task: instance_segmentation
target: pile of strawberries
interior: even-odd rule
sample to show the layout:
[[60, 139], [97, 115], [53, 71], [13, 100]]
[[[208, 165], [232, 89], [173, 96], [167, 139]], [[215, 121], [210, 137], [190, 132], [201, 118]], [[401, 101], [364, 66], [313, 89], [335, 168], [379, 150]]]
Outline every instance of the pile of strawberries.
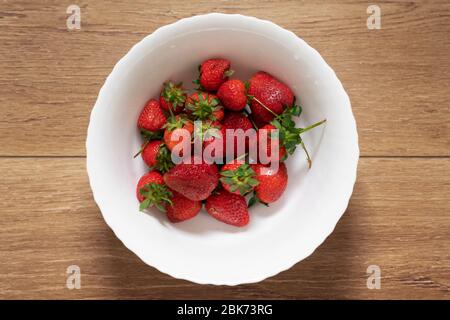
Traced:
[[[199, 78], [193, 81], [198, 85], [197, 90], [190, 92], [184, 89], [181, 83], [166, 82], [163, 86], [159, 99], [150, 99], [139, 116], [137, 124], [144, 140], [139, 154], [151, 170], [138, 180], [136, 193], [142, 210], [153, 206], [166, 213], [170, 222], [179, 222], [192, 218], [198, 214], [204, 203], [207, 213], [221, 222], [240, 227], [247, 225], [249, 221], [248, 207], [258, 202], [268, 205], [281, 197], [287, 186], [288, 174], [284, 160], [293, 153], [298, 144], [304, 149], [310, 166], [311, 161], [300, 135], [324, 122], [324, 120], [304, 128], [297, 128], [293, 119], [301, 114], [301, 107], [295, 104], [294, 94], [289, 87], [268, 73], [261, 71], [256, 73], [246, 82], [236, 79], [229, 79], [233, 72], [230, 68], [230, 61], [223, 59], [208, 59], [199, 66]], [[231, 161], [217, 161], [212, 163], [194, 151], [180, 148], [193, 145], [194, 141], [200, 141], [200, 149], [204, 150], [213, 147], [213, 155], [222, 160], [232, 153]], [[239, 146], [239, 135], [226, 140], [227, 130], [255, 133], [244, 137]], [[263, 160], [260, 151], [251, 159], [248, 152], [252, 148], [259, 150], [264, 147], [265, 156]], [[184, 158], [182, 162], [174, 161], [174, 153]], [[205, 135], [211, 130], [217, 134]], [[246, 195], [251, 195], [247, 204]]]

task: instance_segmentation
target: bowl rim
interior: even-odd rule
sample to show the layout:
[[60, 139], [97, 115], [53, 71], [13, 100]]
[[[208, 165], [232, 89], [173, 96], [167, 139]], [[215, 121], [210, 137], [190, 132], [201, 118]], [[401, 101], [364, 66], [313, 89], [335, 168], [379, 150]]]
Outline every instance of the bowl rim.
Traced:
[[[215, 12], [206, 14], [197, 15], [180, 19], [172, 23], [159, 27], [152, 33], [146, 36], [131, 47], [131, 48], [115, 65], [102, 86], [90, 115], [86, 141], [86, 168], [89, 182], [92, 192], [94, 200], [97, 204], [106, 223], [116, 236], [124, 245], [128, 249], [138, 256], [143, 262], [174, 278], [185, 280], [200, 284], [224, 285], [231, 286], [247, 283], [255, 283], [276, 275], [284, 271], [289, 269], [299, 262], [310, 256], [328, 237], [334, 230], [338, 222], [346, 211], [355, 185], [357, 174], [357, 169], [359, 158], [359, 151], [358, 134], [355, 119], [352, 110], [350, 100], [341, 82], [333, 70], [319, 53], [306, 42], [291, 31], [287, 30], [276, 24], [270, 21], [250, 16], [238, 14], [228, 14]], [[120, 237], [108, 216], [104, 211], [105, 205], [95, 188], [95, 180], [93, 172], [95, 167], [92, 153], [88, 150], [94, 150], [93, 142], [91, 138], [94, 130], [92, 123], [99, 109], [98, 105], [107, 97], [105, 93], [111, 85], [113, 76], [126, 64], [130, 58], [143, 44], [143, 43], [156, 35], [161, 35], [180, 25], [195, 22], [200, 19], [212, 19], [210, 18], [233, 19], [238, 19], [245, 20], [249, 23], [266, 25], [287, 37], [298, 42], [316, 56], [334, 79], [339, 87], [338, 89], [346, 100], [350, 109], [351, 121], [352, 130], [354, 130], [354, 140], [351, 145], [354, 160], [350, 169], [349, 184], [350, 188], [347, 189], [340, 203], [336, 216], [336, 221], [329, 224], [327, 230], [316, 236], [321, 239], [316, 241], [316, 245], [311, 246], [311, 249], [290, 259], [286, 259], [282, 267], [270, 272], [265, 271], [260, 273], [255, 272], [255, 276], [250, 279], [224, 280], [222, 279], [213, 281], [201, 279], [182, 272], [171, 270], [153, 260], [151, 261], [147, 258], [142, 257], [138, 252], [137, 248], [132, 248], [130, 244], [124, 239]]]

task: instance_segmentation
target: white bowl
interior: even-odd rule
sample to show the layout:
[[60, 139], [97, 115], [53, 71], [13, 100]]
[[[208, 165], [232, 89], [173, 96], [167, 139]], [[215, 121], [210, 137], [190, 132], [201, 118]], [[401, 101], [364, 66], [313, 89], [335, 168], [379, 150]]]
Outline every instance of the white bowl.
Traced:
[[[257, 282], [287, 269], [308, 256], [327, 238], [346, 209], [355, 182], [359, 152], [356, 126], [349, 99], [337, 77], [318, 52], [294, 34], [270, 22], [246, 16], [213, 13], [184, 19], [160, 28], [137, 44], [117, 63], [101, 90], [91, 115], [87, 139], [87, 169], [93, 194], [106, 222], [123, 243], [146, 263], [171, 276], [203, 284], [230, 285]], [[197, 66], [203, 60], [212, 57], [223, 57], [231, 60], [236, 78], [247, 79], [255, 71], [264, 70], [279, 78], [291, 87], [303, 108], [300, 125], [310, 124], [326, 118], [328, 123], [302, 135], [313, 157], [313, 167], [308, 171], [303, 151], [299, 148], [288, 161], [289, 182], [287, 190], [281, 199], [268, 208], [261, 205], [250, 208], [251, 220], [248, 226], [241, 229], [223, 224], [203, 212], [193, 219], [173, 225], [158, 211], [147, 214], [139, 212], [135, 192], [136, 182], [146, 170], [143, 160], [131, 157], [140, 146], [141, 140], [136, 124], [137, 118], [146, 101], [158, 95], [163, 81], [170, 79], [188, 84], [197, 76]]]

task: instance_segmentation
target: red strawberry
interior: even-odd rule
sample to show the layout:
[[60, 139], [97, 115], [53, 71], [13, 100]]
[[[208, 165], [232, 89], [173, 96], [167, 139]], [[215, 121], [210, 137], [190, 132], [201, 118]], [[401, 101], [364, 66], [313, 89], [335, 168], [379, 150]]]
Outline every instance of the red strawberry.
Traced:
[[140, 191], [143, 186], [149, 183], [164, 184], [164, 181], [162, 175], [156, 171], [152, 171], [142, 176], [138, 182], [136, 192], [137, 197], [140, 203], [144, 200], [144, 196], [140, 194]]
[[[258, 130], [258, 134], [257, 139], [258, 148], [265, 147], [266, 151], [267, 160], [271, 162], [274, 161], [284, 161], [286, 157], [286, 150], [285, 146], [281, 144], [280, 139], [278, 139], [272, 142], [272, 133], [277, 128], [271, 124], [267, 124]], [[272, 154], [272, 143], [275, 145], [278, 145], [278, 154]], [[258, 157], [260, 156], [259, 149], [258, 150]]]
[[205, 207], [207, 212], [213, 217], [218, 220], [231, 225], [239, 227], [242, 227], [248, 224], [250, 218], [248, 212], [247, 204], [245, 199], [243, 196], [231, 193], [225, 190], [221, 190], [207, 198]]
[[[224, 140], [225, 138], [225, 127], [221, 123], [217, 121], [211, 122], [202, 122], [202, 137], [203, 143], [204, 157], [208, 157], [210, 153], [212, 158], [214, 158], [219, 155], [225, 156], [225, 152], [224, 148], [225, 144]], [[210, 129], [214, 129], [219, 130], [210, 135], [206, 135], [206, 130]], [[209, 151], [204, 151], [207, 147]]]
[[232, 193], [237, 194], [244, 195], [253, 190], [255, 186], [259, 184], [258, 180], [256, 180], [256, 175], [250, 165], [245, 163], [238, 163], [240, 162], [235, 160], [222, 166], [220, 174], [221, 174], [220, 180], [222, 184], [223, 188]]
[[224, 114], [223, 107], [219, 105], [220, 102], [216, 95], [208, 93], [202, 92], [195, 92], [187, 97], [185, 106], [187, 114], [192, 114], [196, 119], [203, 120], [215, 120], [222, 121]]
[[[217, 166], [214, 164], [207, 164], [200, 158], [193, 156], [190, 159], [191, 163], [181, 163], [172, 168], [166, 173], [164, 175], [164, 181], [170, 188], [180, 193], [191, 200], [198, 201], [206, 199], [216, 187], [219, 181], [219, 174]], [[199, 162], [198, 164], [194, 162]]]
[[170, 203], [171, 192], [169, 191], [164, 183], [163, 176], [159, 172], [155, 171], [151, 171], [141, 177], [137, 184], [136, 192], [137, 198], [140, 203], [140, 210], [143, 210], [149, 207], [155, 206], [162, 211], [165, 211], [165, 204]]
[[219, 121], [215, 121], [207, 120], [208, 121], [204, 121], [200, 122], [201, 126], [197, 126], [196, 129], [197, 131], [194, 132], [194, 137], [197, 138], [201, 139], [204, 143], [208, 143], [214, 140], [216, 131], [212, 131], [215, 130], [220, 130], [223, 126]]
[[225, 59], [210, 59], [203, 62], [200, 67], [200, 76], [199, 81], [203, 89], [210, 91], [217, 91], [222, 83], [226, 80], [229, 75], [231, 75], [230, 67], [231, 63]]
[[270, 203], [274, 202], [279, 199], [284, 192], [287, 186], [288, 176], [286, 167], [284, 162], [280, 162], [278, 170], [276, 171], [268, 166], [257, 164], [251, 165], [256, 174], [256, 179], [260, 182], [255, 188], [256, 195], [261, 202], [266, 203]]
[[[224, 139], [225, 143], [224, 148], [225, 152], [227, 150], [226, 141], [226, 130], [229, 129], [236, 130], [241, 129], [245, 132], [248, 130], [253, 129], [253, 126], [250, 120], [243, 113], [235, 112], [228, 112], [224, 118], [222, 123], [225, 128]], [[238, 154], [238, 144], [243, 140], [238, 138], [238, 135], [235, 135], [233, 143], [234, 147], [234, 156], [239, 156], [243, 153]], [[244, 153], [247, 151], [251, 138], [245, 138], [245, 144]], [[254, 135], [255, 131], [250, 132], [250, 136]]]
[[217, 93], [218, 97], [226, 109], [233, 111], [239, 111], [244, 109], [247, 103], [247, 98], [245, 84], [242, 80], [233, 79], [232, 80], [228, 80], [221, 85]]
[[160, 140], [153, 140], [143, 144], [142, 149], [141, 155], [144, 161], [150, 168], [155, 169], [163, 173], [169, 170], [174, 165], [171, 159], [171, 154], [164, 143]]
[[162, 110], [158, 101], [154, 99], [150, 99], [140, 114], [138, 120], [137, 124], [138, 128], [150, 131], [156, 131], [161, 129], [165, 124], [167, 120]]
[[224, 118], [222, 122], [222, 124], [228, 128], [229, 129], [241, 129], [245, 131], [249, 129], [252, 129], [253, 127], [251, 122], [245, 114], [238, 112], [228, 112]]
[[172, 190], [173, 195], [171, 198], [172, 204], [166, 204], [166, 211], [168, 219], [173, 223], [180, 222], [190, 219], [196, 216], [200, 211], [202, 207], [202, 203], [199, 201], [194, 201], [187, 198], [177, 192]]
[[181, 135], [178, 140], [172, 139], [173, 132], [177, 129], [183, 129], [188, 131], [192, 135], [194, 130], [194, 126], [192, 122], [186, 118], [179, 115], [169, 118], [164, 132], [164, 142], [169, 150], [172, 151], [174, 147], [180, 143], [183, 143], [184, 138]]
[[[278, 80], [269, 74], [261, 71], [253, 75], [249, 82], [248, 94], [249, 94], [251, 101], [251, 107], [253, 118], [259, 122], [269, 123], [274, 118], [274, 114], [281, 114], [287, 106], [291, 106], [294, 101], [294, 95], [288, 86]], [[271, 111], [267, 110], [266, 108], [270, 109]]]
[[172, 111], [172, 113], [177, 114], [181, 112], [184, 108], [185, 101], [186, 99], [186, 95], [182, 87], [182, 83], [175, 84], [170, 81], [165, 83], [160, 95], [160, 105], [162, 109], [168, 112]]
[[162, 142], [161, 140], [155, 140], [144, 143], [142, 146], [142, 150], [141, 154], [142, 158], [147, 165], [147, 166], [152, 167], [157, 163], [157, 158]]

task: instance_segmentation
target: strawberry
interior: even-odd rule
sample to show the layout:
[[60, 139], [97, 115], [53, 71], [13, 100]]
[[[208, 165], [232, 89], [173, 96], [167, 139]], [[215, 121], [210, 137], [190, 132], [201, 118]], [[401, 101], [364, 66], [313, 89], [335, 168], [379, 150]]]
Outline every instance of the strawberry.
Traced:
[[171, 159], [171, 155], [165, 144], [160, 140], [154, 140], [143, 144], [142, 149], [141, 155], [144, 161], [150, 168], [155, 169], [163, 173], [169, 170], [174, 165]]
[[[208, 121], [206, 122], [202, 122], [201, 133], [194, 132], [194, 136], [203, 140], [203, 150], [208, 147], [212, 150], [211, 155], [212, 159], [216, 157], [216, 154], [219, 155], [225, 156], [225, 149], [224, 151], [225, 143], [225, 128], [220, 122], [216, 121]], [[206, 134], [207, 130], [211, 129], [212, 129], [217, 131], [209, 131], [210, 135]], [[204, 154], [205, 158], [208, 155]]]
[[159, 172], [155, 171], [151, 171], [141, 177], [137, 184], [136, 192], [137, 198], [140, 203], [140, 209], [141, 211], [149, 207], [156, 206], [160, 211], [165, 211], [165, 204], [171, 204], [170, 198], [172, 195], [170, 191], [169, 191], [164, 183], [163, 176]]
[[[267, 124], [258, 130], [257, 142], [258, 148], [258, 158], [260, 154], [259, 148], [264, 147], [266, 148], [266, 152], [267, 160], [271, 162], [274, 161], [284, 161], [287, 155], [285, 146], [280, 143], [280, 138], [272, 142], [272, 134], [274, 130], [277, 130], [277, 128], [271, 124]], [[272, 143], [278, 146], [278, 154], [272, 154]]]
[[250, 105], [254, 119], [260, 122], [268, 123], [277, 115], [282, 113], [287, 106], [291, 106], [294, 101], [294, 95], [288, 86], [283, 83], [266, 72], [259, 71], [255, 74], [252, 77], [249, 81], [248, 88], [248, 94], [252, 104]]
[[192, 122], [185, 117], [180, 115], [175, 116], [170, 116], [165, 127], [164, 136], [164, 142], [169, 150], [172, 151], [174, 147], [180, 143], [183, 143], [183, 136], [180, 136], [178, 140], [172, 139], [173, 132], [177, 129], [183, 129], [188, 131], [192, 135], [194, 130], [194, 126]]
[[157, 162], [157, 156], [159, 152], [162, 141], [160, 140], [154, 140], [152, 141], [143, 143], [142, 147], [141, 148], [141, 154], [143, 161], [148, 165], [146, 166], [153, 167]]
[[167, 120], [162, 110], [158, 101], [154, 99], [150, 99], [142, 111], [139, 116], [137, 124], [138, 128], [152, 132], [160, 130], [165, 124]]
[[208, 164], [198, 157], [192, 156], [190, 159], [190, 163], [179, 163], [164, 174], [164, 181], [170, 188], [178, 192], [191, 200], [198, 201], [206, 199], [216, 187], [219, 181], [219, 174], [217, 166], [214, 164]]
[[247, 99], [245, 83], [243, 81], [235, 79], [231, 79], [233, 80], [228, 80], [221, 85], [217, 93], [217, 95], [220, 100], [225, 108], [234, 111], [240, 111], [244, 109], [247, 103]]
[[222, 122], [223, 125], [227, 127], [227, 129], [241, 129], [245, 131], [253, 128], [253, 126], [251, 122], [245, 114], [238, 112], [228, 112], [224, 118]]
[[198, 120], [216, 120], [220, 121], [223, 119], [224, 115], [223, 107], [219, 105], [220, 102], [216, 95], [208, 93], [202, 92], [195, 92], [187, 97], [185, 106], [187, 114], [191, 114]]
[[[242, 113], [238, 112], [228, 112], [224, 118], [222, 122], [225, 129], [224, 138], [225, 145], [224, 146], [224, 150], [227, 151], [226, 140], [226, 130], [229, 129], [236, 130], [241, 129], [245, 132], [248, 130], [253, 129], [253, 126], [249, 118]], [[234, 156], [239, 156], [243, 153], [239, 154], [238, 145], [239, 141], [244, 141], [238, 138], [238, 135], [235, 135], [233, 143], [234, 147]], [[245, 146], [244, 153], [248, 149], [250, 138], [245, 138]], [[250, 134], [252, 135], [255, 133], [253, 132]]]
[[173, 195], [171, 198], [172, 204], [166, 204], [166, 213], [169, 220], [174, 223], [181, 222], [192, 218], [196, 216], [200, 211], [202, 207], [202, 203], [199, 201], [194, 201], [187, 198], [175, 191], [171, 190]]
[[213, 217], [218, 220], [231, 225], [239, 227], [242, 227], [248, 224], [249, 220], [250, 219], [246, 202], [243, 196], [231, 193], [225, 190], [221, 190], [207, 198], [205, 207], [207, 212]]
[[213, 130], [219, 130], [223, 127], [221, 123], [218, 121], [205, 120], [207, 121], [203, 121], [200, 123], [195, 127], [194, 136], [195, 139], [199, 139], [203, 141], [204, 142], [208, 142], [212, 140], [215, 136]]
[[222, 184], [223, 188], [232, 193], [237, 194], [244, 195], [248, 193], [254, 189], [259, 183], [256, 179], [256, 175], [250, 165], [245, 163], [241, 163], [236, 160], [223, 165], [220, 172], [221, 176], [220, 180]]
[[287, 186], [288, 176], [286, 167], [283, 161], [279, 165], [278, 170], [274, 170], [268, 166], [265, 166], [261, 164], [257, 164], [251, 165], [253, 169], [256, 174], [256, 179], [260, 182], [255, 188], [255, 193], [257, 198], [262, 202], [266, 204], [274, 202], [279, 199], [284, 192]]
[[165, 83], [160, 95], [160, 105], [162, 109], [168, 112], [172, 112], [174, 114], [179, 114], [184, 108], [185, 101], [186, 99], [186, 95], [182, 87], [182, 83], [175, 84], [170, 81]]
[[199, 83], [204, 90], [211, 91], [217, 91], [222, 83], [233, 73], [230, 69], [231, 62], [225, 59], [209, 59], [200, 64], [200, 72]]

